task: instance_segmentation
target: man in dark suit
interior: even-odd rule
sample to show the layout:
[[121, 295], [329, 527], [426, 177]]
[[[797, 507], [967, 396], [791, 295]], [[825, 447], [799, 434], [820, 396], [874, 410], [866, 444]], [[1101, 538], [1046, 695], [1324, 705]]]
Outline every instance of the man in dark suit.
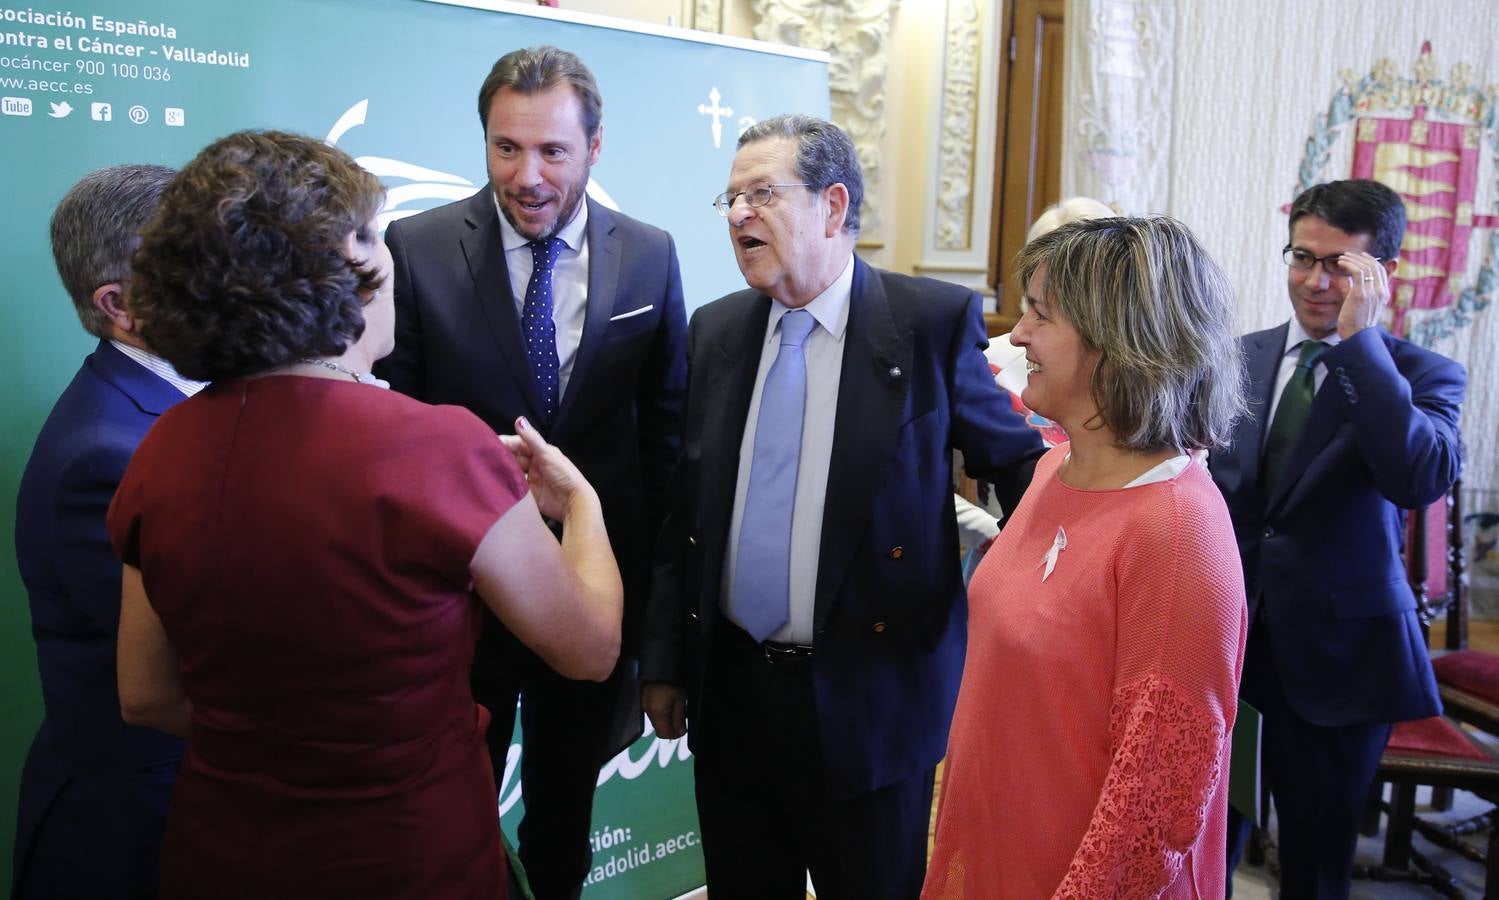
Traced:
[[689, 722], [709, 891], [713, 898], [801, 898], [808, 871], [821, 898], [915, 898], [923, 879], [935, 764], [942, 758], [964, 658], [966, 612], [952, 499], [952, 449], [962, 449], [970, 471], [994, 479], [1011, 510], [1044, 448], [995, 384], [983, 353], [986, 341], [979, 296], [962, 287], [875, 270], [853, 255], [863, 181], [853, 144], [837, 126], [810, 116], [784, 116], [758, 123], [741, 136], [727, 191], [716, 200], [750, 289], [720, 299], [695, 313], [688, 335], [689, 382], [683, 460], [675, 483], [673, 516], [665, 529], [642, 666], [647, 714], [662, 737], [680, 737]]
[[577, 57], [553, 47], [513, 51], [498, 61], [479, 92], [479, 114], [485, 133], [490, 184], [472, 197], [390, 225], [385, 238], [394, 259], [397, 347], [377, 370], [396, 389], [427, 402], [464, 405], [498, 431], [508, 432], [522, 414], [574, 461], [599, 494], [626, 592], [624, 640], [616, 674], [603, 684], [570, 681], [553, 672], [487, 613], [471, 679], [476, 697], [494, 716], [487, 736], [497, 785], [502, 781], [519, 695], [525, 751], [520, 766], [525, 808], [517, 847], [538, 900], [577, 896], [590, 865], [589, 828], [595, 783], [601, 763], [639, 735], [642, 725], [634, 656], [650, 573], [651, 541], [664, 515], [665, 484], [679, 452], [685, 318], [678, 263], [671, 236], [585, 198], [590, 171], [602, 147], [601, 101], [593, 76]]
[[105, 532], [105, 513], [138, 442], [165, 409], [202, 386], [182, 379], [142, 343], [126, 299], [130, 255], [139, 230], [155, 209], [161, 192], [175, 173], [160, 166], [126, 165], [99, 170], [80, 180], [59, 203], [51, 223], [51, 242], [58, 271], [85, 329], [100, 339], [46, 419], [22, 478], [17, 499], [16, 546], [19, 571], [28, 592], [46, 714], [21, 772], [14, 865], [14, 898], [144, 898], [156, 894], [159, 851], [168, 799], [182, 753], [181, 740], [122, 721], [116, 678], [116, 641], [120, 612], [122, 567]]
[[[1262, 760], [1276, 806], [1282, 898], [1347, 898], [1358, 822], [1392, 723], [1440, 713], [1436, 686], [1401, 559], [1403, 511], [1430, 504], [1451, 488], [1462, 467], [1458, 423], [1466, 376], [1457, 363], [1387, 334], [1377, 323], [1386, 308], [1407, 218], [1400, 195], [1375, 181], [1349, 180], [1313, 186], [1296, 199], [1290, 212], [1290, 240], [1284, 251], [1293, 316], [1288, 323], [1243, 337], [1252, 413], [1238, 424], [1231, 449], [1210, 456], [1210, 468], [1228, 503], [1243, 560], [1250, 624], [1241, 695], [1263, 715]], [[1250, 824], [1230, 813], [1230, 870], [1237, 861]]]

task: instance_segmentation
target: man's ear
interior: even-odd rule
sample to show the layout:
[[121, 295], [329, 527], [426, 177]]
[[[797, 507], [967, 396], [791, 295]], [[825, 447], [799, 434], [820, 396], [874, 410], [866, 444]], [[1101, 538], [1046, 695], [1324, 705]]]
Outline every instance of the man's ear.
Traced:
[[842, 182], [835, 183], [825, 190], [823, 201], [826, 205], [827, 215], [825, 229], [825, 237], [832, 238], [842, 232], [844, 223], [848, 214], [849, 197], [847, 188]]
[[604, 133], [604, 125], [600, 123], [594, 135], [588, 140], [588, 165], [591, 167], [597, 164], [601, 152]]
[[1388, 276], [1393, 278], [1399, 262], [1398, 257], [1380, 261], [1385, 270]]
[[136, 322], [124, 302], [124, 288], [119, 282], [108, 282], [96, 288], [92, 296], [92, 302], [95, 308], [104, 314], [111, 322], [117, 335], [121, 334], [131, 335], [136, 331]]

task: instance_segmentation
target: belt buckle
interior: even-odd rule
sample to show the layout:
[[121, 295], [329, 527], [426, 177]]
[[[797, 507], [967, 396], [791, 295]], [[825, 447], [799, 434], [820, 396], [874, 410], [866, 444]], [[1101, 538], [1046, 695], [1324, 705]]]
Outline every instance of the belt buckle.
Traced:
[[809, 645], [793, 644], [779, 644], [766, 641], [761, 644], [761, 649], [765, 659], [772, 664], [795, 662], [804, 663], [808, 661], [812, 655], [813, 647]]

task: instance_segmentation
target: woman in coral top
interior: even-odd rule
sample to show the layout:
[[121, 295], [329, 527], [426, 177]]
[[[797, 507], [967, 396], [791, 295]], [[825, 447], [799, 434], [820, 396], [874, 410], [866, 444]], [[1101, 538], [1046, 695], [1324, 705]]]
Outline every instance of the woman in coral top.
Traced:
[[933, 852], [923, 898], [1119, 898], [1224, 896], [1228, 753], [1246, 629], [1240, 562], [1224, 502], [1204, 469], [1188, 453], [1223, 443], [1244, 406], [1231, 291], [1225, 277], [1184, 226], [1170, 219], [1105, 218], [1068, 224], [1026, 246], [1019, 261], [1027, 308], [1011, 337], [1029, 361], [1024, 405], [1060, 424], [1071, 438], [1041, 458], [1031, 485], [971, 585], [969, 649], [950, 740]]

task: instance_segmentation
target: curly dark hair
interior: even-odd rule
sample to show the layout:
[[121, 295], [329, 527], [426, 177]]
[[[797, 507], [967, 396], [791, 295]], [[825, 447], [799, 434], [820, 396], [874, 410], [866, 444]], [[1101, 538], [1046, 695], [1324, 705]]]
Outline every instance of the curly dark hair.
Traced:
[[349, 234], [357, 232], [361, 240], [379, 240], [362, 232], [383, 203], [384, 186], [342, 151], [313, 138], [277, 131], [242, 131], [214, 141], [185, 166], [162, 194], [159, 208], [142, 233], [141, 244], [133, 256], [132, 311], [140, 321], [142, 338], [188, 379], [219, 380], [257, 373], [307, 357], [338, 356], [364, 332], [363, 307], [383, 281], [375, 270], [358, 268], [341, 249]]

